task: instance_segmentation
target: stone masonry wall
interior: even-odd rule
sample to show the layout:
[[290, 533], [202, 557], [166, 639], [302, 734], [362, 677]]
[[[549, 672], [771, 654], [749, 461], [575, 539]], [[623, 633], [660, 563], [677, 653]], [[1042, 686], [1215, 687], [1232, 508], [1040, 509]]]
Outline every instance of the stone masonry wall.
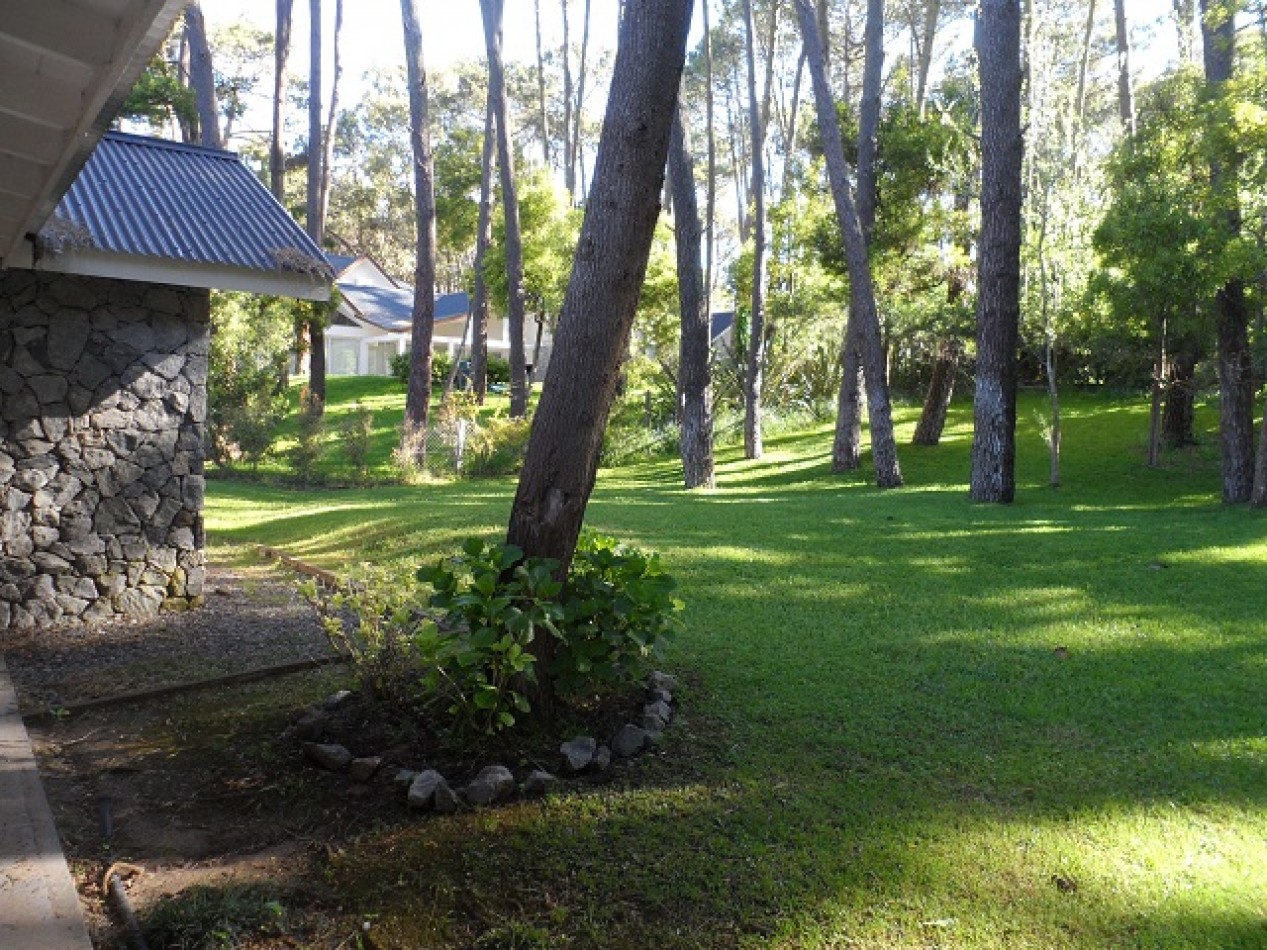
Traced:
[[204, 577], [203, 458], [210, 295], [204, 290], [17, 270], [0, 270], [0, 628], [149, 615], [162, 608], [181, 609], [201, 602]]

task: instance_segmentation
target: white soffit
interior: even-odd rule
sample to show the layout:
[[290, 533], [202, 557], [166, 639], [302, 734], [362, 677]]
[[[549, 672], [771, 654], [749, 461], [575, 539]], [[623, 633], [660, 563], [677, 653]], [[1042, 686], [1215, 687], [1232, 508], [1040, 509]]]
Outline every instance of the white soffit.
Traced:
[[0, 0], [0, 267], [16, 251], [26, 235], [38, 231], [75, 178], [151, 57], [155, 54], [185, 4], [185, 0]]

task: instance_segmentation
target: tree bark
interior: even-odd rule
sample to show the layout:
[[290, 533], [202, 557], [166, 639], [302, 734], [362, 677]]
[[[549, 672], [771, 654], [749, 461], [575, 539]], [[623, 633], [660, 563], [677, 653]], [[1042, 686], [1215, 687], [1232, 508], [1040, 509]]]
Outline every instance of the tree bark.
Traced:
[[472, 306], [473, 326], [471, 368], [472, 382], [478, 404], [483, 405], [487, 395], [488, 336], [489, 301], [486, 274], [487, 253], [492, 241], [492, 175], [494, 156], [495, 118], [491, 92], [486, 96], [486, 112], [481, 164], [481, 183], [477, 229], [476, 253], [474, 266], [475, 276], [474, 296]]
[[[584, 167], [581, 155], [585, 89], [587, 76], [588, 56], [591, 16], [591, 0], [585, 0], [582, 38], [577, 83], [576, 99], [573, 117], [573, 125], [571, 133], [570, 148], [571, 161], [581, 174], [580, 189], [584, 193]], [[573, 202], [574, 207], [576, 202], [574, 195]]]
[[[324, 221], [321, 215], [320, 199], [322, 122], [322, 51], [321, 0], [309, 0], [310, 21], [309, 123], [306, 210], [306, 221], [308, 233], [319, 247], [324, 247]], [[323, 312], [313, 307], [313, 315], [308, 324], [310, 370], [309, 389], [311, 396], [310, 411], [318, 415], [324, 414], [326, 391], [325, 317]]]
[[710, 319], [700, 266], [702, 227], [699, 218], [694, 169], [679, 104], [672, 130], [669, 157], [669, 176], [673, 197], [681, 327], [677, 394], [680, 425], [680, 449], [686, 488], [714, 487], [713, 427], [710, 370]]
[[335, 140], [337, 132], [339, 93], [342, 74], [341, 47], [343, 20], [343, 0], [335, 0], [335, 27], [333, 39], [333, 73], [328, 115], [323, 135], [323, 139], [319, 199], [319, 214], [323, 229], [328, 216], [330, 187]]
[[977, 367], [970, 495], [975, 501], [1009, 503], [1015, 498], [1015, 442], [1022, 191], [1021, 184], [1023, 141], [1020, 120], [1021, 84], [1020, 33], [1021, 13], [1019, 0], [982, 0], [978, 16], [976, 44], [980, 69], [981, 104], [982, 179], [977, 321]]
[[744, 0], [744, 7], [751, 144], [751, 188], [754, 206], [752, 228], [754, 245], [750, 304], [749, 337], [745, 397], [744, 442], [746, 459], [760, 459], [763, 453], [761, 417], [766, 345], [765, 319], [767, 267], [764, 150], [764, 123], [756, 89], [756, 35], [753, 0]]
[[194, 92], [199, 121], [199, 145], [212, 148], [222, 148], [211, 50], [209, 46], [204, 19], [199, 0], [190, 0], [184, 14], [186, 38], [190, 54], [190, 84]]
[[625, 7], [596, 166], [573, 267], [560, 318], [547, 384], [543, 388], [509, 524], [508, 540], [529, 555], [555, 558], [562, 576], [570, 564], [595, 478], [602, 439], [640, 293], [658, 214], [672, 122], [683, 65], [692, 0], [644, 0]]
[[[883, 63], [884, 0], [868, 0], [864, 44], [864, 75], [859, 117], [857, 184], [856, 190], [859, 221], [868, 249], [874, 227], [877, 199], [876, 163]], [[862, 372], [858, 321], [851, 302], [842, 350], [842, 378], [833, 448], [833, 470], [837, 472], [856, 470], [861, 464], [861, 400]]]
[[716, 200], [716, 143], [714, 109], [714, 70], [710, 19], [709, 0], [701, 0], [703, 20], [706, 85], [705, 103], [707, 132], [707, 174], [705, 219], [704, 284], [705, 306], [711, 320], [711, 292], [713, 284], [715, 236]]
[[410, 136], [414, 175], [416, 246], [410, 365], [402, 447], [420, 465], [425, 462], [427, 429], [432, 385], [432, 343], [435, 307], [435, 218], [433, 164], [429, 132], [427, 79], [424, 60], [418, 0], [401, 0], [410, 109]]
[[574, 95], [571, 66], [570, 31], [568, 0], [560, 0], [560, 8], [563, 30], [561, 57], [563, 84], [563, 166], [565, 185], [569, 195], [570, 204], [574, 206], [576, 194], [575, 164], [572, 152], [572, 138], [571, 134], [573, 117]]
[[1197, 361], [1197, 348], [1195, 339], [1186, 337], [1177, 341], [1168, 363], [1169, 371], [1165, 380], [1165, 398], [1161, 422], [1161, 438], [1164, 444], [1171, 448], [1180, 448], [1195, 444], [1195, 398], [1196, 392], [1195, 369]]
[[[1249, 316], [1244, 281], [1232, 277], [1218, 291], [1215, 301], [1220, 389], [1220, 436], [1222, 455], [1223, 502], [1231, 504], [1250, 500], [1254, 484], [1253, 411], [1253, 392], [1248, 334]], [[1225, 87], [1233, 77], [1235, 65], [1235, 37], [1234, 10], [1227, 5], [1201, 0], [1201, 26], [1203, 42], [1205, 79], [1209, 96], [1215, 99], [1225, 94]], [[1211, 184], [1216, 193], [1225, 191], [1233, 196], [1223, 214], [1222, 224], [1229, 238], [1237, 238], [1241, 229], [1241, 213], [1235, 193], [1238, 170], [1234, 163], [1216, 156], [1211, 158]]]
[[915, 105], [918, 115], [922, 118], [925, 112], [929, 75], [935, 38], [940, 17], [941, 7], [941, 0], [924, 0], [923, 32], [919, 39], [918, 52], [916, 95]]
[[285, 203], [285, 156], [283, 143], [286, 70], [290, 47], [293, 0], [276, 0], [276, 23], [274, 61], [275, 74], [269, 161], [270, 189], [279, 203]]
[[509, 110], [505, 85], [502, 55], [502, 24], [503, 0], [480, 0], [483, 16], [489, 72], [489, 94], [494, 108], [498, 158], [505, 229], [510, 355], [510, 415], [516, 418], [526, 415], [528, 393], [524, 344], [525, 311], [523, 254], [518, 202], [509, 129]]
[[912, 440], [912, 445], [935, 446], [939, 444], [953, 395], [955, 378], [962, 349], [957, 340], [947, 339], [940, 343], [919, 421]]
[[877, 484], [881, 487], [899, 487], [902, 483], [893, 427], [885, 361], [865, 238], [857, 211], [849, 192], [849, 175], [837, 113], [828, 83], [816, 13], [811, 0], [796, 0], [806, 55], [814, 88], [817, 113], [830, 182], [839, 222], [850, 281], [850, 307], [855, 319], [865, 375], [873, 454]]
[[546, 168], [550, 167], [551, 157], [549, 124], [546, 89], [540, 13], [540, 0], [534, 0], [535, 35], [536, 45], [537, 75], [539, 115], [541, 129], [543, 153], [543, 160]]
[[1133, 137], [1135, 133], [1135, 110], [1133, 84], [1130, 62], [1130, 42], [1125, 11], [1125, 0], [1114, 0], [1117, 62], [1118, 66], [1118, 95], [1119, 117], [1125, 132]]

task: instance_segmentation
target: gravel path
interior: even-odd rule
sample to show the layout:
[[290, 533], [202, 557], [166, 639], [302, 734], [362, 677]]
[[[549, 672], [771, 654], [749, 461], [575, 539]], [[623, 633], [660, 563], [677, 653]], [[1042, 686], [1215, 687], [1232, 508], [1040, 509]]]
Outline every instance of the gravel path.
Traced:
[[328, 655], [333, 652], [313, 610], [297, 592], [293, 574], [267, 563], [255, 567], [209, 567], [206, 606], [190, 613], [164, 613], [153, 619], [84, 626], [0, 632], [0, 643], [24, 713], [142, 689], [169, 685]]

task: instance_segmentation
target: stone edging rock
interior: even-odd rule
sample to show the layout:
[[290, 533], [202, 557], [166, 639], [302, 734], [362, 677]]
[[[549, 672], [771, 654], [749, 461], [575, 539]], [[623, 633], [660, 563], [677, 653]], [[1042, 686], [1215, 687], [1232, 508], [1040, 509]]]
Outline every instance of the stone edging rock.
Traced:
[[[536, 798], [552, 793], [563, 784], [558, 776], [539, 768], [528, 771], [519, 782], [511, 770], [497, 763], [483, 767], [467, 785], [454, 789], [438, 770], [399, 768], [391, 779], [413, 809], [448, 814], [466, 807], [486, 807], [512, 799], [517, 794], [522, 798]], [[605, 744], [590, 736], [577, 736], [560, 744], [561, 770], [574, 777], [605, 773], [614, 759], [632, 759], [659, 740], [674, 718], [677, 678], [657, 670], [647, 678], [647, 701], [642, 709], [640, 723], [624, 723]], [[356, 757], [343, 745], [317, 742], [331, 714], [352, 698], [350, 691], [341, 691], [302, 712], [283, 734], [283, 739], [300, 741], [305, 758], [314, 766], [330, 772], [345, 773], [353, 783], [368, 784], [386, 764], [381, 756]]]

